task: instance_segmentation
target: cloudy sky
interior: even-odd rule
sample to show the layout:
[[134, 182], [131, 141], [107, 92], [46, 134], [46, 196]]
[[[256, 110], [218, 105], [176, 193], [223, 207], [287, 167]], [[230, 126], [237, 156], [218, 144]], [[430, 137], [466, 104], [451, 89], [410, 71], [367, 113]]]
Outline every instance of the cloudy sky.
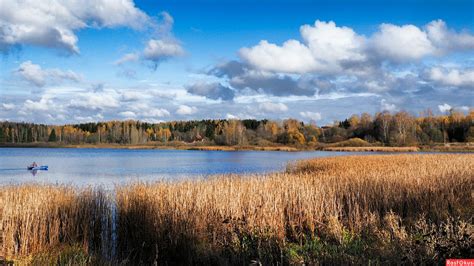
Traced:
[[54, 124], [110, 120], [137, 119], [151, 122], [173, 120], [213, 118], [258, 118], [283, 119], [289, 117], [326, 124], [354, 113], [404, 110], [417, 114], [429, 108], [439, 114], [454, 109], [465, 112], [474, 106], [474, 1], [323, 1], [206, 1], [60, 0], [39, 1], [33, 0], [0, 0], [0, 120], [39, 122]]

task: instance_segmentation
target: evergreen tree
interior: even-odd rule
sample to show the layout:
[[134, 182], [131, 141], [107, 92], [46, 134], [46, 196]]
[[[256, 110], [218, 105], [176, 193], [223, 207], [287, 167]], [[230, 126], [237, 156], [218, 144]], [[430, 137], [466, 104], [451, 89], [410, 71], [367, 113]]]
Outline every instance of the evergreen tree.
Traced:
[[27, 131], [27, 135], [26, 142], [33, 142], [33, 133], [31, 128], [28, 128]]
[[7, 139], [7, 137], [5, 131], [3, 127], [0, 127], [0, 143], [5, 143]]
[[52, 129], [52, 130], [49, 136], [48, 141], [49, 142], [56, 142], [57, 138], [56, 136], [55, 129]]

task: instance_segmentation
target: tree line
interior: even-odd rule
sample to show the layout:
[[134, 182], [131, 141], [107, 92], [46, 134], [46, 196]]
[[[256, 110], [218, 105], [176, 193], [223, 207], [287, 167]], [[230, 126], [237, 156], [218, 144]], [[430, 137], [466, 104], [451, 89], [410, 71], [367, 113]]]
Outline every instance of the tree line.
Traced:
[[448, 115], [434, 116], [431, 111], [426, 111], [418, 116], [414, 116], [404, 111], [396, 113], [382, 112], [372, 115], [365, 113], [358, 115], [354, 115], [342, 121], [335, 121], [332, 125], [319, 127], [315, 122], [306, 123], [293, 119], [279, 121], [247, 119], [241, 120], [222, 120], [176, 121], [156, 123], [150, 123], [132, 120], [124, 121], [115, 121], [61, 125], [50, 125], [19, 122], [0, 122], [0, 143], [42, 143], [46, 142], [62, 144], [99, 144], [103, 143], [112, 144], [144, 144], [148, 143], [165, 144], [171, 144], [176, 142], [197, 143], [204, 143], [210, 145], [246, 145], [269, 146], [280, 144], [301, 146], [306, 145], [316, 145], [320, 143], [333, 143], [355, 138], [359, 138], [371, 143], [393, 146], [424, 145], [437, 143], [458, 142], [474, 142], [474, 109], [467, 114], [451, 111]]

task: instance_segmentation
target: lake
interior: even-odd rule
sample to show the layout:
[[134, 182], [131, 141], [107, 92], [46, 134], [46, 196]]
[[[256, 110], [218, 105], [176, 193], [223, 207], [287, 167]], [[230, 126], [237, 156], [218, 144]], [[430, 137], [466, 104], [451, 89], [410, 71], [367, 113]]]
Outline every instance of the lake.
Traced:
[[[79, 149], [63, 148], [0, 148], [0, 184], [15, 184], [29, 182], [70, 184], [77, 185], [102, 185], [106, 186], [135, 181], [172, 180], [187, 178], [203, 177], [216, 174], [223, 174], [264, 173], [284, 170], [288, 163], [295, 160], [316, 157], [339, 156], [359, 154], [368, 154], [357, 152], [335, 152], [313, 151], [289, 152], [267, 151], [199, 151], [177, 150], [140, 150], [118, 149], [91, 149], [83, 148]], [[26, 166], [34, 161], [41, 165], [48, 165], [50, 170], [33, 172], [26, 170]]]

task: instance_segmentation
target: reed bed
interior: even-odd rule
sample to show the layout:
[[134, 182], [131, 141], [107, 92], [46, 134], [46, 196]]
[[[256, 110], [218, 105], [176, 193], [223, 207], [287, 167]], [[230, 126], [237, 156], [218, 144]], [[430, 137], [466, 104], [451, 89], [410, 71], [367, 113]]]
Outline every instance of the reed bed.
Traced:
[[[89, 188], [81, 189], [65, 186], [29, 184], [25, 185], [0, 187], [0, 257], [20, 259], [25, 263], [32, 259], [31, 255], [45, 251], [60, 248], [65, 245], [78, 247], [87, 253], [94, 251], [105, 251], [110, 250], [109, 246], [111, 234], [111, 214], [107, 196], [103, 191]], [[103, 253], [99, 256], [107, 257], [111, 255]]]
[[419, 151], [419, 147], [397, 147], [375, 146], [362, 146], [360, 147], [324, 147], [323, 150], [326, 151], [331, 151], [350, 152], [415, 152]]
[[[451, 233], [457, 237], [465, 233], [470, 237], [454, 242], [461, 245], [472, 244], [472, 214], [473, 199], [471, 195], [474, 182], [474, 157], [470, 155], [381, 155], [375, 156], [332, 158], [303, 161], [290, 166], [286, 172], [264, 176], [220, 176], [205, 180], [174, 183], [139, 184], [117, 188], [117, 195], [119, 239], [119, 254], [126, 254], [128, 259], [151, 262], [156, 261], [190, 264], [240, 264], [255, 260], [269, 264], [284, 263], [348, 262], [355, 263], [367, 262], [371, 258], [376, 261], [398, 260], [417, 245], [407, 231], [410, 227], [417, 230], [413, 235], [429, 231], [436, 235], [445, 223], [456, 229]], [[426, 239], [423, 250], [409, 258], [413, 261], [431, 259], [469, 251], [455, 246], [454, 253], [448, 254], [429, 248], [433, 243]], [[455, 222], [452, 217], [460, 218]]]
[[[285, 172], [265, 175], [228, 175], [196, 180], [174, 182], [138, 183], [115, 187], [114, 201], [97, 189], [77, 189], [66, 187], [29, 185], [4, 187], [0, 189], [0, 224], [2, 231], [0, 255], [12, 258], [42, 252], [58, 245], [67, 245], [89, 256], [111, 254], [110, 263], [135, 264], [244, 264], [255, 263], [272, 264], [409, 263], [436, 263], [448, 257], [473, 257], [474, 239], [473, 214], [474, 154], [399, 154], [395, 155], [377, 155], [325, 158], [301, 161], [289, 165]], [[116, 209], [116, 221], [111, 222], [112, 203]], [[83, 264], [89, 264], [92, 260], [85, 259]]]

